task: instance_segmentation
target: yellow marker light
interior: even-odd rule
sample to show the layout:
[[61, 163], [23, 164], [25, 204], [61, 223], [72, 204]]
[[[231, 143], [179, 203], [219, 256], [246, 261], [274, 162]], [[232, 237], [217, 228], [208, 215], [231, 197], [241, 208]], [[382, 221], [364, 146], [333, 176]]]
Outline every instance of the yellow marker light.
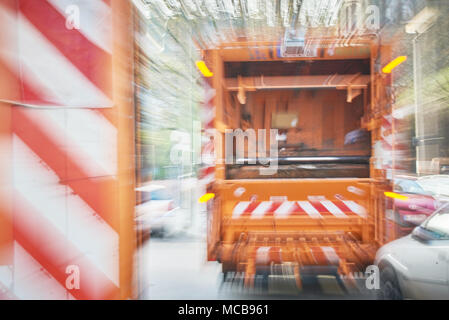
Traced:
[[398, 66], [407, 60], [407, 56], [399, 56], [388, 64], [382, 69], [383, 73], [389, 74], [390, 73]]
[[404, 200], [404, 201], [409, 199], [409, 197], [393, 192], [384, 192], [384, 195], [391, 198], [402, 200]]
[[213, 75], [213, 74], [208, 68], [204, 61], [196, 61], [196, 65], [197, 67], [203, 75], [205, 77], [212, 77]]
[[214, 198], [215, 196], [215, 194], [213, 193], [207, 193], [205, 194], [199, 198], [198, 202], [201, 203], [205, 203], [210, 200]]

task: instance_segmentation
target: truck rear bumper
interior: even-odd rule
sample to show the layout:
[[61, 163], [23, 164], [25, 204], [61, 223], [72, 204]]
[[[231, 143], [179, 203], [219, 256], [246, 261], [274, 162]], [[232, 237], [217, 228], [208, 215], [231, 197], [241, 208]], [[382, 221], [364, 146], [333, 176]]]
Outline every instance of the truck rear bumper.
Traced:
[[358, 274], [373, 262], [377, 247], [364, 244], [349, 233], [339, 232], [294, 232], [284, 233], [251, 232], [242, 234], [238, 242], [222, 243], [219, 247], [218, 259], [222, 264], [223, 273], [235, 272], [245, 274], [245, 285], [251, 287], [254, 283], [254, 278], [259, 275], [265, 276], [274, 275], [288, 275], [295, 278], [298, 288], [302, 287], [302, 278], [319, 275], [327, 275], [342, 276], [350, 282], [352, 275]]

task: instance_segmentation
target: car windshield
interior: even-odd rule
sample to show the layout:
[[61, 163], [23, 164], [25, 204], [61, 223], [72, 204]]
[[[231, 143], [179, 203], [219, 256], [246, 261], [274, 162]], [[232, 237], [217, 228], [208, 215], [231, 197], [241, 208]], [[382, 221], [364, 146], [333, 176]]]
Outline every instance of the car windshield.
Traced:
[[425, 177], [418, 180], [418, 184], [426, 191], [430, 191], [436, 194], [449, 196], [449, 175], [442, 175], [438, 176], [435, 176]]
[[449, 204], [446, 204], [424, 222], [421, 227], [435, 235], [437, 239], [445, 240], [449, 240]]
[[413, 181], [409, 180], [399, 180], [395, 181], [395, 191], [408, 193], [419, 194], [427, 194], [427, 192], [417, 183]]
[[151, 193], [151, 200], [169, 200], [173, 199], [173, 196], [171, 194], [170, 190], [169, 190], [165, 188], [164, 189], [156, 190]]

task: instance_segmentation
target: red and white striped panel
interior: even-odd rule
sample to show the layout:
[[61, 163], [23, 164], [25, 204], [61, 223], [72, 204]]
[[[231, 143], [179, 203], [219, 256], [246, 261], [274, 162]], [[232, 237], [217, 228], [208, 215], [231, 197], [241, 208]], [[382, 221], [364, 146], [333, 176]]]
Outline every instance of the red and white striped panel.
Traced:
[[[95, 108], [111, 106], [111, 54], [110, 29], [111, 9], [108, 0], [18, 0], [15, 14], [11, 8], [1, 7], [0, 25], [5, 18], [18, 28], [18, 45], [0, 49], [0, 59], [15, 72], [20, 69], [16, 79], [23, 88], [21, 100], [15, 103], [38, 107], [12, 106], [12, 124], [14, 207], [13, 212], [14, 252], [13, 277], [10, 284], [5, 283], [6, 277], [0, 277], [3, 286], [11, 288], [11, 294], [20, 299], [106, 299], [119, 297], [119, 224], [114, 211], [117, 189], [117, 129], [114, 120], [107, 111], [101, 111]], [[79, 6], [81, 21], [80, 30], [66, 28], [66, 6], [72, 4]], [[79, 271], [79, 288], [69, 284], [72, 266]], [[38, 108], [42, 106], [51, 106], [54, 108]], [[27, 49], [14, 52], [18, 48]]]
[[204, 167], [200, 171], [199, 177], [202, 184], [207, 185], [214, 181], [215, 177], [215, 167], [214, 132], [214, 128], [215, 108], [213, 104], [213, 100], [215, 96], [215, 90], [209, 86], [206, 82], [204, 82], [205, 90], [205, 94], [204, 101], [202, 109], [202, 126], [204, 130], [202, 145], [202, 150], [201, 154]]
[[210, 85], [205, 82], [204, 81], [205, 93], [201, 118], [203, 125], [204, 130], [214, 129], [215, 109], [213, 102], [214, 97], [215, 99], [216, 92]]
[[283, 219], [291, 217], [308, 217], [314, 219], [318, 219], [328, 217], [344, 218], [355, 217], [359, 217], [366, 218], [367, 214], [365, 208], [356, 202], [351, 200], [319, 200], [315, 201], [284, 201], [280, 202], [270, 201], [242, 201], [237, 203], [234, 208], [232, 214], [233, 219], [243, 218], [258, 219], [269, 217]]
[[398, 142], [401, 135], [393, 131], [394, 127], [400, 125], [400, 119], [395, 118], [391, 115], [387, 115], [382, 117], [381, 134], [381, 139], [377, 143], [375, 149], [376, 157], [378, 158], [378, 162], [377, 169], [383, 169], [388, 170], [387, 176], [390, 176], [389, 172], [393, 169], [403, 169], [400, 164], [400, 160], [404, 153], [404, 151], [408, 150], [408, 145], [400, 142]]
[[383, 149], [391, 151], [393, 148], [393, 117], [390, 115], [386, 116], [383, 116], [382, 120], [381, 131], [381, 138]]
[[[37, 106], [56, 106], [89, 108], [112, 107], [112, 55], [111, 8], [108, 0], [7, 0], [0, 8], [0, 30], [6, 35], [1, 44], [0, 53], [0, 60], [17, 79], [22, 89], [20, 97], [14, 99], [14, 103]], [[79, 20], [79, 29], [71, 27], [68, 22]], [[10, 100], [9, 97], [0, 97], [3, 100]]]
[[207, 166], [209, 167], [205, 167], [200, 170], [199, 178], [201, 182], [205, 185], [207, 185], [211, 183], [215, 180], [215, 167], [213, 166]]

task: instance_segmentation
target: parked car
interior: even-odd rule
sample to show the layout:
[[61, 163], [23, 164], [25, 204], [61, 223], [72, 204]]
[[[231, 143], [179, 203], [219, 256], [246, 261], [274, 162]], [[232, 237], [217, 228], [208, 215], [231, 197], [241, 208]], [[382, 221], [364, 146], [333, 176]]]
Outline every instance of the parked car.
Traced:
[[424, 190], [416, 181], [409, 179], [394, 179], [394, 191], [406, 197], [406, 199], [401, 199], [395, 198], [393, 201], [393, 211], [392, 218], [398, 227], [398, 233], [401, 237], [412, 232], [413, 228], [420, 224], [435, 211], [438, 206], [438, 203], [433, 196], [433, 192]]
[[136, 207], [136, 216], [135, 221], [136, 229], [144, 234], [144, 236], [150, 233], [155, 236], [159, 236], [161, 237], [174, 235], [183, 229], [185, 217], [174, 199], [173, 190], [167, 186], [155, 183], [156, 184], [151, 184], [135, 189], [139, 194], [140, 202]]
[[389, 243], [380, 248], [376, 254], [375, 263], [380, 269], [380, 280], [379, 299], [449, 299], [449, 204], [446, 203], [438, 209], [409, 235]]

